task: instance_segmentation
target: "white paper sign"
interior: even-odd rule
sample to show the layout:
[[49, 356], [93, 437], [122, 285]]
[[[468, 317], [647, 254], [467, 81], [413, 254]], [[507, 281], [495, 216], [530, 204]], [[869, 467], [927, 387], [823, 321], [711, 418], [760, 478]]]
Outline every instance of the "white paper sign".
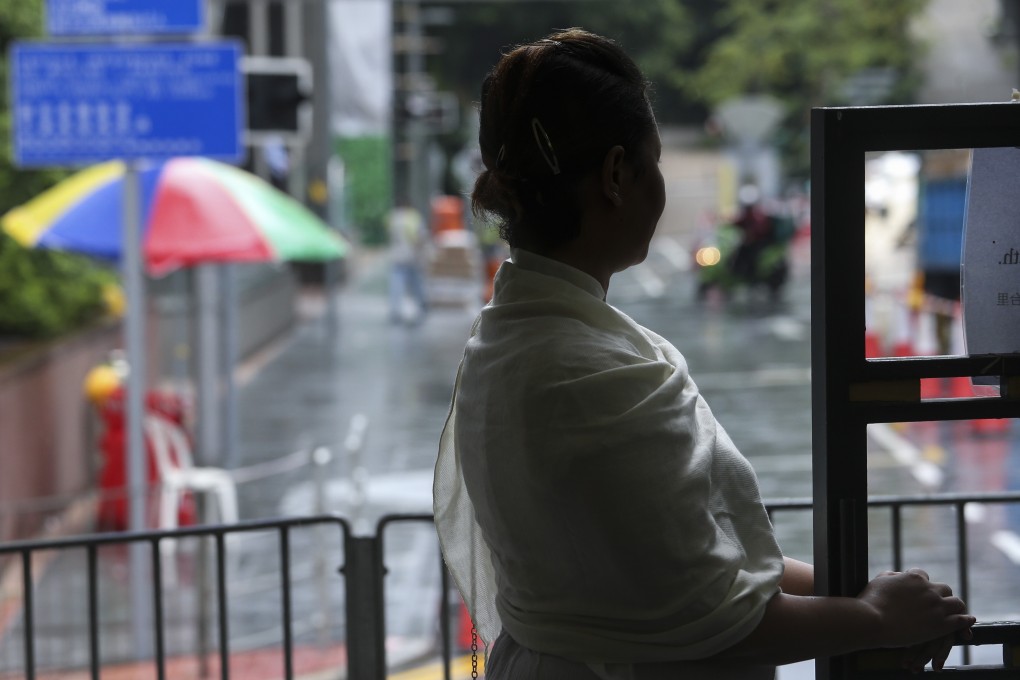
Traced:
[[968, 355], [985, 354], [1003, 354], [1020, 352], [1020, 148], [1005, 148], [974, 149], [968, 189], [962, 268], [962, 299], [966, 350]]

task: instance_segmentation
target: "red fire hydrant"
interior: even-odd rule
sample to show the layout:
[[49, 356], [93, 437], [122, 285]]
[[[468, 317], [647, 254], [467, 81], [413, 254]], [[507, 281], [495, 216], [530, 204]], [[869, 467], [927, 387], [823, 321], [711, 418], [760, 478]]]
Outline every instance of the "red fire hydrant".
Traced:
[[[129, 526], [128, 514], [129, 494], [127, 479], [124, 388], [118, 387], [97, 405], [102, 428], [98, 440], [98, 446], [102, 456], [102, 463], [98, 479], [101, 496], [97, 512], [97, 526], [104, 530], [126, 530]], [[146, 394], [145, 407], [147, 413], [158, 414], [183, 427], [185, 411], [183, 400], [178, 394], [165, 391], [151, 390]], [[146, 438], [147, 483], [146, 494], [147, 507], [153, 507], [152, 491], [159, 483], [159, 475], [150, 443]], [[193, 499], [189, 497], [181, 505], [179, 525], [183, 526], [195, 523], [195, 512]]]

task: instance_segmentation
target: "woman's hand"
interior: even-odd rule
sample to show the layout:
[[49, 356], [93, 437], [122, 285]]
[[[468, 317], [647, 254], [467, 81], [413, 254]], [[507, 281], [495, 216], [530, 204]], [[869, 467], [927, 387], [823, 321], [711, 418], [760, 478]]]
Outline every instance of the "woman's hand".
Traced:
[[920, 569], [911, 569], [905, 572], [883, 572], [866, 586], [857, 599], [872, 607], [877, 617], [877, 647], [910, 647], [904, 661], [910, 668], [922, 667], [930, 659], [939, 670], [951, 650], [953, 635], [962, 630], [966, 636], [976, 619], [966, 613], [966, 606], [960, 598], [953, 596], [951, 588], [947, 584], [930, 581], [928, 574]]
[[[935, 671], [941, 671], [947, 658], [953, 647], [957, 636], [952, 634], [931, 641], [910, 647], [904, 650], [901, 660], [901, 667], [915, 673], [921, 672], [930, 660]], [[969, 629], [965, 629], [962, 636], [967, 640], [971, 635]]]
[[904, 648], [901, 660], [908, 669], [922, 668], [930, 659], [940, 670], [952, 646], [952, 636], [960, 632], [965, 639], [976, 619], [967, 614], [965, 605], [946, 584], [931, 582], [926, 573], [918, 568], [901, 573], [884, 572], [868, 584], [857, 597], [795, 595], [780, 591], [772, 597], [757, 628], [720, 655], [759, 663], [782, 664], [824, 656], [833, 656], [879, 647]]

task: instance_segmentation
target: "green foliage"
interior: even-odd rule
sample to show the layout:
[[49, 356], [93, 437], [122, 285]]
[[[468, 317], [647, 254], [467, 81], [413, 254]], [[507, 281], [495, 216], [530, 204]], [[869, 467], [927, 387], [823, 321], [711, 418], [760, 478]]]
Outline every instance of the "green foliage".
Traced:
[[55, 170], [21, 170], [13, 166], [11, 148], [11, 125], [9, 93], [8, 51], [13, 40], [39, 37], [42, 33], [44, 0], [19, 0], [15, 2], [0, 2], [0, 72], [3, 78], [3, 85], [0, 89], [0, 215], [26, 201], [68, 173]]
[[655, 86], [657, 115], [665, 122], [701, 120], [705, 114], [692, 99], [683, 96], [674, 84], [676, 70], [688, 67], [700, 44], [711, 35], [702, 30], [714, 4], [711, 0], [645, 0], [626, 2], [615, 0], [593, 0], [589, 2], [481, 3], [456, 7], [456, 20], [452, 25], [430, 28], [429, 32], [442, 40], [443, 52], [430, 60], [430, 70], [441, 88], [457, 92], [463, 102], [476, 101], [483, 78], [502, 52], [512, 45], [540, 38], [558, 29], [575, 26], [613, 37], [632, 55]]
[[9, 112], [5, 109], [0, 109], [0, 215], [26, 202], [69, 174], [66, 170], [26, 170], [17, 168], [11, 163], [10, 142], [11, 137]]
[[579, 26], [613, 37], [627, 49], [654, 84], [656, 114], [662, 124], [702, 125], [713, 109], [728, 98], [748, 93], [767, 93], [780, 99], [788, 115], [777, 137], [788, 170], [799, 176], [806, 172], [808, 119], [811, 106], [848, 104], [845, 86], [849, 78], [865, 69], [887, 69], [895, 77], [885, 99], [867, 103], [910, 103], [921, 78], [914, 64], [923, 51], [909, 29], [912, 21], [925, 7], [928, 0], [720, 0], [593, 0], [585, 2], [482, 3], [456, 7], [456, 21], [448, 27], [429, 27], [429, 32], [442, 39], [443, 53], [430, 59], [430, 70], [442, 88], [458, 92], [464, 102], [476, 101], [483, 77], [506, 47], [543, 36], [560, 27]]
[[841, 93], [848, 77], [864, 69], [878, 67], [894, 69], [901, 77], [910, 77], [919, 46], [909, 32], [909, 24], [926, 5], [927, 0], [904, 0], [894, 3], [877, 0], [730, 0], [721, 4], [716, 19], [724, 34], [706, 52], [704, 65], [682, 81], [693, 95], [713, 105], [731, 97], [750, 92], [767, 92], [786, 99], [791, 105], [814, 106], [846, 103]]
[[37, 36], [42, 35], [44, 4], [43, 0], [19, 0], [15, 2], [8, 2], [0, 3], [0, 42], [5, 48], [12, 39]]
[[26, 249], [5, 233], [0, 231], [0, 336], [16, 336], [32, 338], [46, 338], [56, 336], [102, 316], [105, 309], [103, 292], [105, 287], [116, 284], [116, 277], [113, 272], [99, 267], [84, 257], [57, 251]]
[[722, 34], [705, 52], [703, 64], [695, 71], [679, 76], [675, 82], [691, 96], [713, 107], [730, 98], [749, 93], [766, 93], [781, 99], [787, 114], [774, 140], [783, 156], [786, 174], [805, 178], [809, 173], [809, 115], [812, 107], [859, 104], [851, 99], [847, 85], [851, 77], [870, 69], [882, 69], [891, 75], [890, 87], [883, 95], [863, 103], [874, 104], [911, 103], [921, 80], [916, 63], [924, 48], [912, 35], [909, 25], [927, 5], [927, 0], [905, 0], [893, 3], [875, 0], [726, 0], [715, 17]]
[[653, 85], [653, 100], [657, 116], [661, 122], [669, 124], [701, 124], [707, 115], [703, 101], [689, 95], [683, 88], [685, 74], [700, 66], [703, 51], [721, 34], [713, 21], [718, 5], [717, 0], [652, 0], [648, 2], [589, 2], [598, 12], [586, 22], [585, 28], [614, 38], [628, 51]]
[[43, 0], [19, 0], [15, 2], [0, 2], [0, 74], [4, 80], [0, 88], [0, 215], [28, 200], [67, 173], [51, 170], [20, 170], [11, 164], [11, 118], [10, 111], [7, 55], [12, 41], [27, 38], [34, 38], [42, 35], [43, 21]]
[[380, 136], [355, 137], [336, 139], [336, 153], [343, 161], [346, 168], [345, 204], [346, 212], [345, 219], [352, 223], [364, 244], [378, 245], [386, 242], [385, 217], [391, 206], [391, 183], [390, 179], [391, 149], [388, 138]]
[[[113, 273], [100, 267], [83, 257], [61, 252], [26, 249], [0, 230], [0, 336], [16, 336], [32, 338], [46, 338], [61, 334], [90, 321], [104, 313], [103, 287], [116, 281]], [[7, 83], [9, 77], [7, 55], [12, 40], [41, 36], [43, 21], [43, 0], [18, 0], [14, 2], [0, 2], [0, 68], [4, 81], [0, 91], [0, 215], [25, 202], [53, 184], [68, 173], [57, 170], [26, 171], [13, 166], [10, 149], [11, 129], [10, 106]]]

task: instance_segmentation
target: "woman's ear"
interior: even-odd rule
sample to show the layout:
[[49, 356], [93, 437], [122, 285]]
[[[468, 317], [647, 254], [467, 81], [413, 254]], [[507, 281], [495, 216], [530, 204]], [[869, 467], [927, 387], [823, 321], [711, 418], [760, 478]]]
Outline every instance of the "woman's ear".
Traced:
[[601, 174], [601, 189], [604, 195], [616, 207], [623, 205], [622, 188], [623, 166], [625, 154], [624, 147], [617, 145], [611, 148], [604, 157]]

